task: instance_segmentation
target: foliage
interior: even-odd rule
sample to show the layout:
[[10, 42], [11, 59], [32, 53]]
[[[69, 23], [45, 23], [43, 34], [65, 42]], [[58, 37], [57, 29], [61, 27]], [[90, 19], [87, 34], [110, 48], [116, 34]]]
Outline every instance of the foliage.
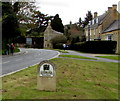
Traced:
[[71, 45], [73, 45], [73, 44], [78, 42], [82, 42], [86, 40], [84, 35], [76, 34], [72, 34], [71, 36], [70, 34], [69, 40], [71, 41]]
[[115, 41], [88, 41], [86, 42], [81, 42], [75, 43], [75, 44], [71, 46], [71, 50], [72, 49], [84, 52], [93, 53], [107, 53], [105, 54], [115, 53], [116, 47], [117, 42]]
[[89, 21], [91, 21], [93, 17], [91, 11], [87, 11], [89, 12], [87, 13], [85, 18], [83, 22], [82, 21], [83, 29], [87, 24], [88, 26]]
[[[46, 15], [48, 14], [44, 14], [37, 10], [37, 8], [35, 4], [35, 2], [15, 2], [13, 6], [14, 10], [15, 14], [16, 13], [18, 20], [20, 23], [19, 23], [21, 28], [22, 34], [22, 36], [41, 36], [40, 34], [42, 31], [43, 33], [46, 28], [48, 24], [48, 21], [52, 19], [54, 17], [50, 16]], [[27, 31], [27, 35], [26, 33]]]
[[64, 35], [59, 35], [55, 36], [55, 37], [51, 39], [52, 44], [54, 45], [60, 43], [66, 43], [67, 39]]
[[52, 29], [56, 30], [56, 31], [64, 33], [64, 26], [63, 26], [61, 18], [60, 19], [58, 14], [56, 14], [54, 18], [51, 22], [51, 25]]
[[18, 20], [15, 13], [14, 12], [12, 6], [12, 4], [8, 2], [2, 2], [2, 37], [4, 41], [5, 39], [4, 43], [5, 42], [4, 44], [9, 43], [7, 42], [15, 41], [20, 35], [19, 25]]

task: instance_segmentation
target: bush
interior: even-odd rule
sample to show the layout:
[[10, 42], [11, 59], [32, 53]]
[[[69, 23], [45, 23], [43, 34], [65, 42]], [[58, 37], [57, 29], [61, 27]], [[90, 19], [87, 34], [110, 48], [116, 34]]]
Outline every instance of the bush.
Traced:
[[113, 53], [115, 53], [116, 47], [117, 42], [115, 41], [86, 41], [88, 42], [83, 42], [75, 43], [75, 44], [71, 46], [71, 50], [72, 49], [84, 52], [91, 53], [110, 53], [108, 54]]
[[67, 38], [63, 35], [59, 35], [55, 36], [55, 37], [51, 39], [51, 41], [53, 45], [53, 46], [59, 43], [66, 43], [67, 42]]
[[59, 43], [57, 44], [56, 44], [52, 47], [55, 49], [63, 49], [63, 43]]

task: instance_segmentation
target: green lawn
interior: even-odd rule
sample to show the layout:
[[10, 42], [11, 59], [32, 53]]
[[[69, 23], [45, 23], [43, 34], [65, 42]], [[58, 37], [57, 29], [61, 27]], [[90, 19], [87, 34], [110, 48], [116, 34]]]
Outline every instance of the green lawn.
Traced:
[[59, 55], [60, 57], [64, 57], [73, 58], [86, 59], [90, 59], [97, 60], [97, 59], [86, 57], [75, 55]]
[[95, 56], [97, 57], [110, 59], [115, 60], [120, 60], [120, 56]]
[[2, 78], [3, 82], [3, 99], [117, 99], [118, 97], [118, 64], [116, 63], [99, 62], [82, 60], [78, 60], [63, 58], [57, 58], [50, 60], [56, 65], [57, 83], [57, 92], [40, 91], [36, 89], [37, 83], [37, 66], [34, 66], [16, 73]]

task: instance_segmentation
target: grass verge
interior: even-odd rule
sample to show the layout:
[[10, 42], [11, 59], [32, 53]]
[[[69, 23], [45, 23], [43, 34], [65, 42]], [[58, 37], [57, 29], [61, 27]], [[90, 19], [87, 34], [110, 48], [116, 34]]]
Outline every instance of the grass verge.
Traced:
[[115, 60], [120, 60], [120, 56], [95, 56], [97, 57], [110, 59]]
[[56, 65], [57, 81], [57, 92], [38, 91], [36, 88], [37, 83], [37, 65], [26, 69], [19, 72], [2, 78], [3, 84], [3, 91], [2, 89], [3, 95], [3, 99], [117, 99], [118, 97], [118, 64], [116, 63], [111, 63], [99, 62], [82, 60], [78, 60], [62, 58], [58, 58], [50, 60], [52, 62]]
[[62, 53], [70, 53], [66, 50], [57, 49], [53, 49]]
[[[16, 48], [15, 46], [14, 53], [20, 52], [20, 50], [17, 46]], [[5, 55], [6, 55], [6, 50], [5, 49], [1, 51], [0, 52], [3, 52], [0, 54]], [[9, 52], [10, 54], [10, 49]]]
[[98, 59], [86, 57], [75, 55], [59, 55], [61, 57], [65, 57], [72, 58], [85, 59], [89, 59], [96, 60]]

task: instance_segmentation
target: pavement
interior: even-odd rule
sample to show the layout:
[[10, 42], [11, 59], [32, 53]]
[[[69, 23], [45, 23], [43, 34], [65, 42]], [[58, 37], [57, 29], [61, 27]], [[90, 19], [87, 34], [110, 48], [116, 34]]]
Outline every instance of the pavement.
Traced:
[[75, 51], [68, 50], [67, 49], [68, 53], [62, 53], [60, 54], [69, 55], [76, 55], [85, 57], [92, 58], [93, 58], [97, 60], [85, 59], [78, 59], [80, 60], [84, 60], [95, 61], [108, 62], [120, 63], [120, 61], [116, 60], [106, 59], [107, 58], [94, 57], [97, 56], [119, 56], [117, 55], [110, 55], [102, 54], [98, 54], [84, 53], [77, 52]]

